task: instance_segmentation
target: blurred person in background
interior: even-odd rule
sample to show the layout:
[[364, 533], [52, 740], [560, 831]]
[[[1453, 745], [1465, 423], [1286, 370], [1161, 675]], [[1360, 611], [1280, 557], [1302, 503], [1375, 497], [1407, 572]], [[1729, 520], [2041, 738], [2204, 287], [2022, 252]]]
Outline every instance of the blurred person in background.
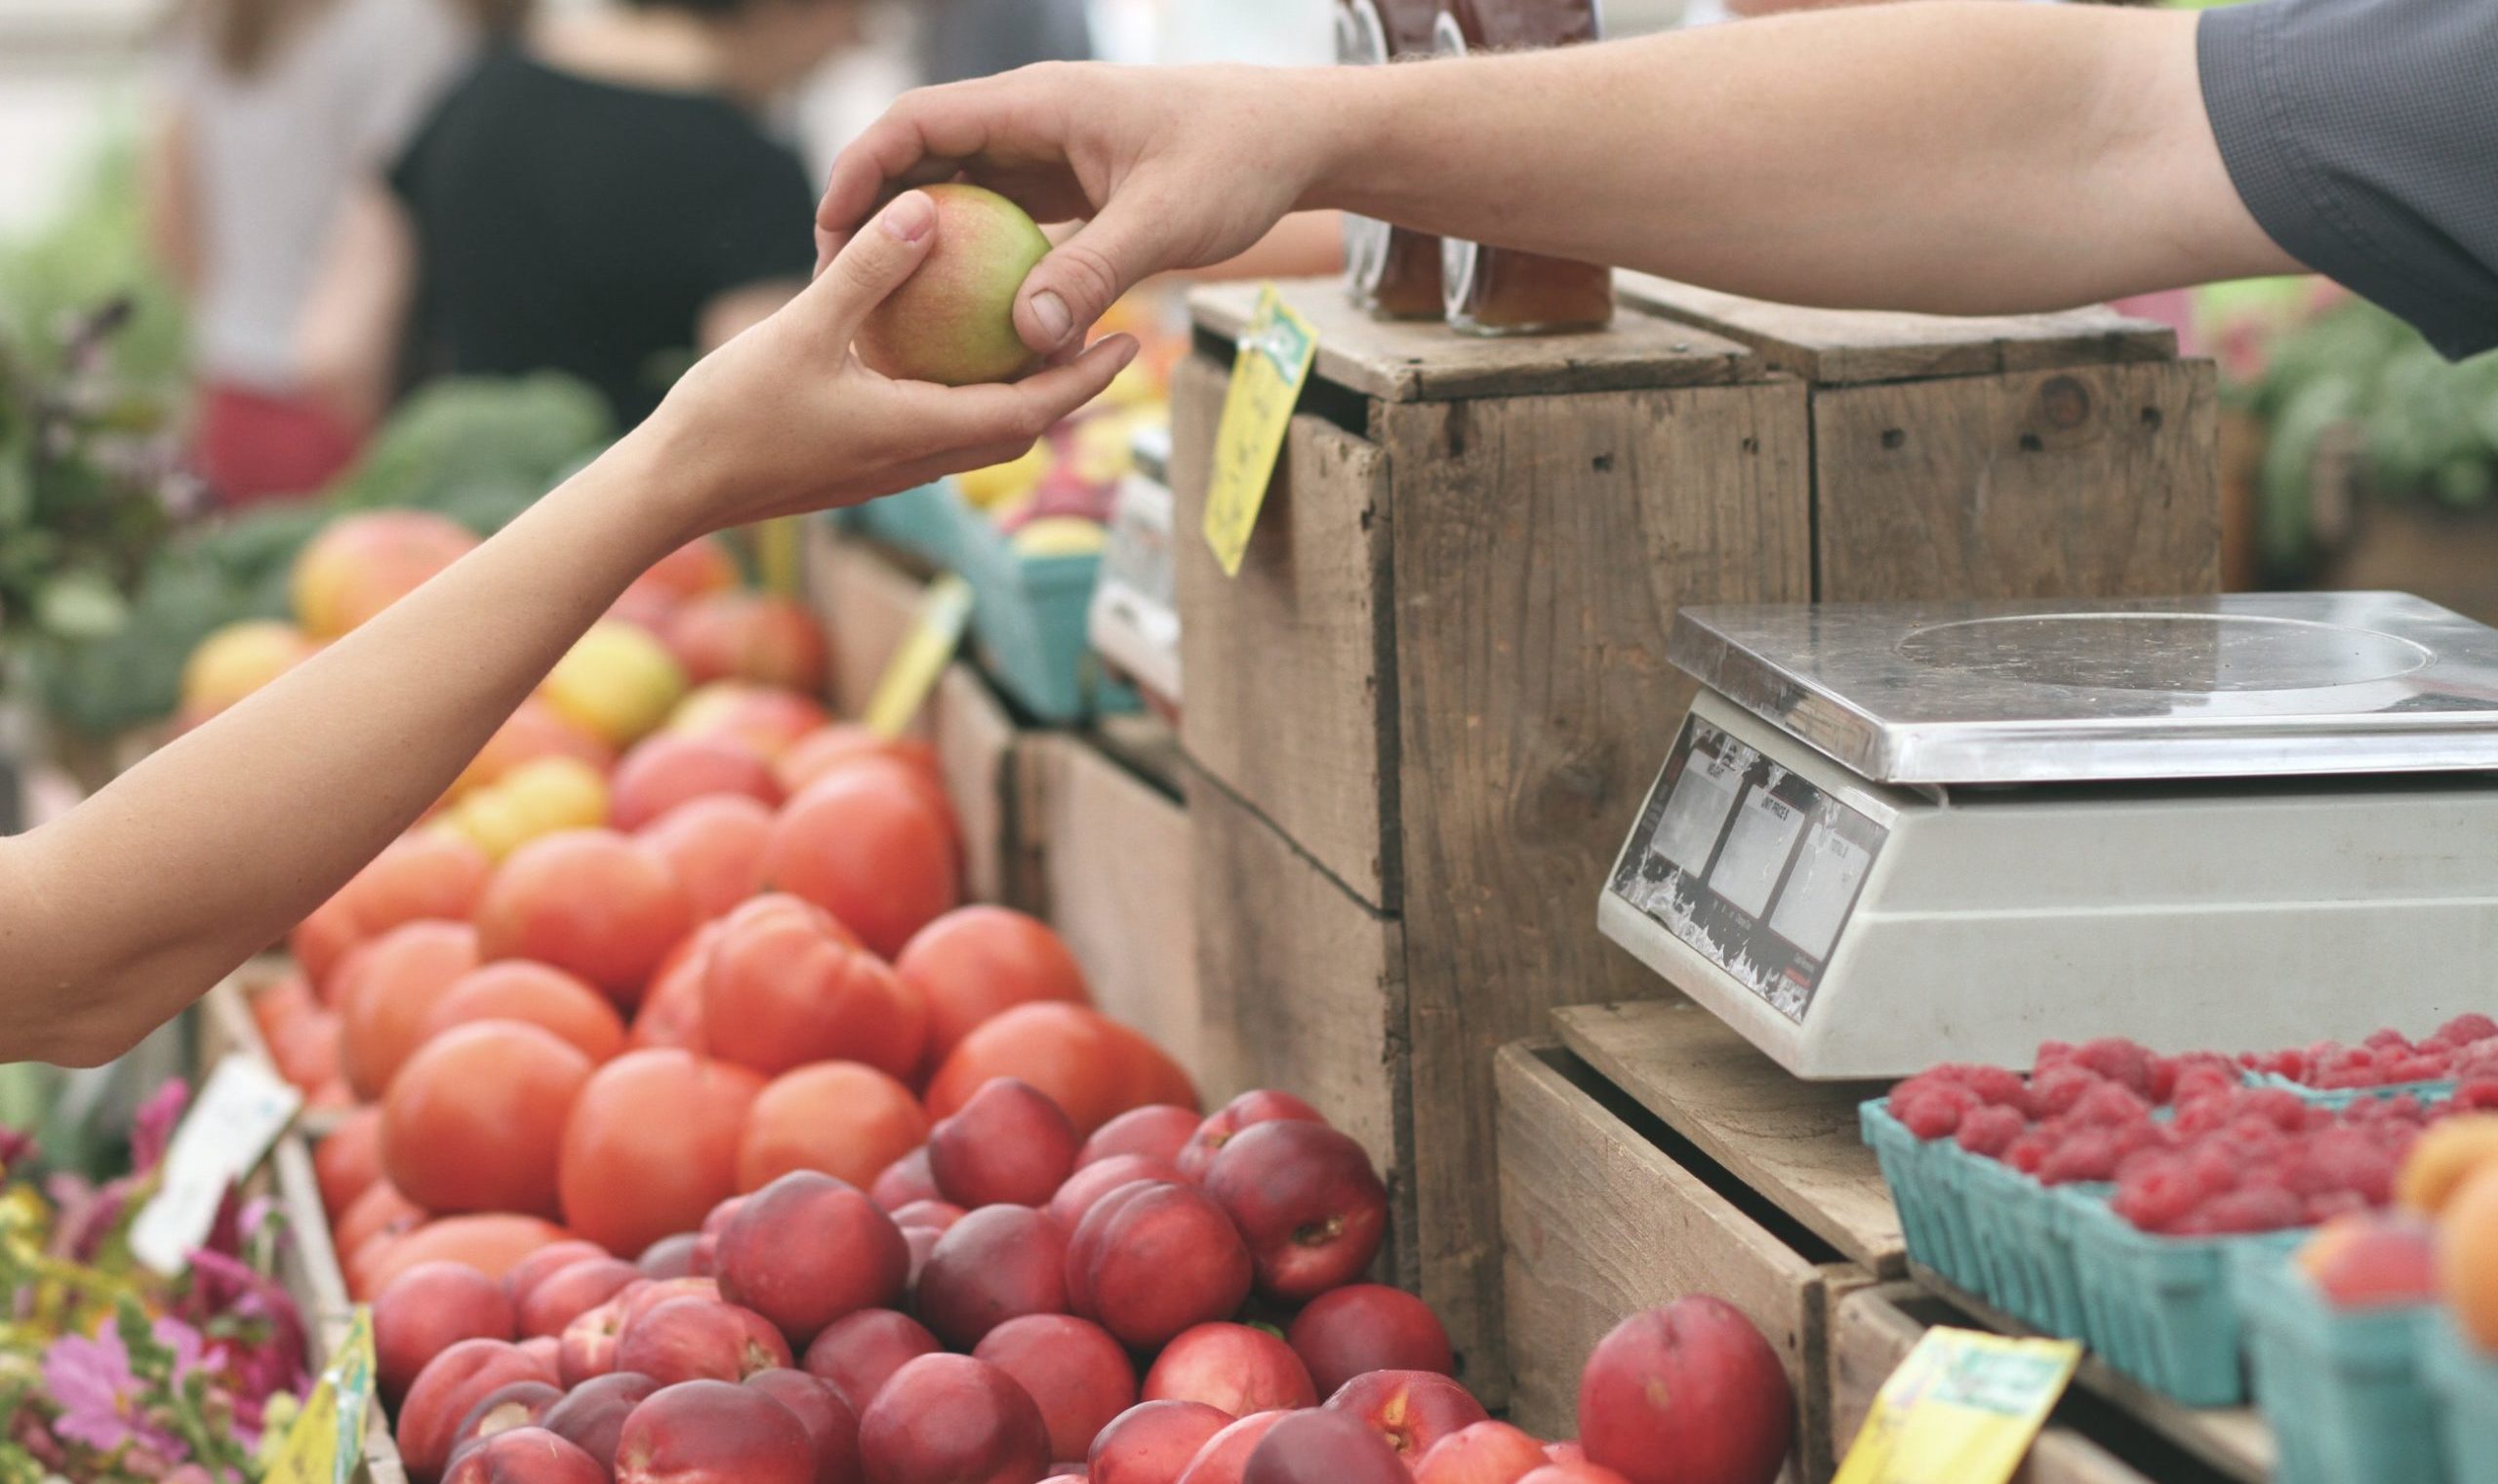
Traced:
[[1090, 60], [1095, 55], [1083, 0], [925, 0], [917, 6], [919, 69], [924, 83], [939, 84], [988, 76], [1037, 62]]
[[806, 284], [814, 260], [811, 181], [796, 153], [763, 127], [764, 110], [857, 36], [859, 0], [629, 0], [618, 7], [544, 19], [484, 58], [449, 95], [386, 171], [352, 199], [300, 329], [303, 359], [330, 405], [351, 421], [376, 418], [401, 387], [438, 376], [567, 372], [598, 388], [625, 427], [641, 421], [692, 359], [769, 315]]
[[154, 249], [190, 301], [200, 399], [195, 461], [213, 491], [228, 505], [309, 493], [328, 483], [356, 451], [357, 429], [307, 396], [294, 333], [330, 233], [354, 181], [397, 152], [420, 118], [471, 57], [482, 29], [504, 17], [489, 0], [188, 0], [175, 12], [162, 65], [162, 100], [147, 158], [147, 207]]

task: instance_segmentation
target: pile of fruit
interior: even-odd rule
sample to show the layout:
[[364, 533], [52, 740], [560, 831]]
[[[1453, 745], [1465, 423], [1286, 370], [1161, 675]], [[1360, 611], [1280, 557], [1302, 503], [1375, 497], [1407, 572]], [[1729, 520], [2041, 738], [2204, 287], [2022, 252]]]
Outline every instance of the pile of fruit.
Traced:
[[2498, 1048], [2498, 1026], [2484, 1017], [2465, 1015], [2416, 1046], [2390, 1030], [2352, 1050], [2330, 1045], [2304, 1052], [2234, 1058], [2211, 1052], [2162, 1057], [2125, 1039], [2042, 1044], [2029, 1078], [2003, 1068], [1946, 1064], [1900, 1083], [1890, 1095], [1888, 1111], [1920, 1139], [1952, 1138], [1968, 1152], [2002, 1161], [2049, 1185], [2113, 1182], [2115, 1212], [2141, 1229], [2170, 1235], [2248, 1233], [2312, 1225], [2347, 1213], [2382, 1208], [2392, 1199], [2397, 1171], [2423, 1130], [2454, 1112], [2498, 1105], [2498, 1079], [2463, 1080], [2451, 1100], [2425, 1104], [2416, 1097], [2363, 1098], [2339, 1110], [2314, 1103], [2288, 1088], [2249, 1087], [2245, 1071], [2318, 1070], [2349, 1077], [2373, 1067], [2387, 1083], [2425, 1080], [2406, 1074], [2431, 1063], [2460, 1072], [2483, 1065]]
[[2392, 1204], [2387, 1209], [2346, 1214], [2327, 1222], [2303, 1243], [2296, 1256], [2298, 1266], [2328, 1302], [2344, 1309], [2443, 1303], [2460, 1328], [2481, 1350], [2498, 1357], [2498, 1114], [2473, 1113], [2446, 1119], [2418, 1137], [2395, 1180]]

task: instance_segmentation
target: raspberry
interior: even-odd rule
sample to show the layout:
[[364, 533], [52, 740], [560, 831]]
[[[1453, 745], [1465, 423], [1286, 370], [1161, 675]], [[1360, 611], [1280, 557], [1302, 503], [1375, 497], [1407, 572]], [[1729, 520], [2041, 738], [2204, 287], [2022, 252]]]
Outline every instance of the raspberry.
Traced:
[[2451, 1064], [2451, 1058], [2441, 1052], [2416, 1053], [2385, 1064], [2385, 1081], [2387, 1085], [2438, 1080], [2445, 1076]]
[[2096, 1071], [2110, 1080], [2119, 1082], [2147, 1099], [2152, 1089], [2152, 1054], [2139, 1044], [2123, 1038], [2110, 1037], [2090, 1041], [2075, 1051], [2074, 1060], [2076, 1063]]
[[2140, 1229], [2156, 1232], [2170, 1230], [2205, 1199], [2205, 1190], [2187, 1162], [2173, 1157], [2149, 1162], [2121, 1179], [2112, 1204], [2116, 1214]]
[[2029, 1086], [2020, 1075], [2006, 1068], [1994, 1066], [1973, 1066], [1965, 1069], [1963, 1084], [1990, 1105], [2014, 1109], [2027, 1116], [2034, 1110]]
[[2001, 1155], [2002, 1162], [2023, 1173], [2035, 1176], [2041, 1172], [2052, 1146], [2049, 1138], [2041, 1130], [2034, 1129], [2016, 1139]]
[[2093, 1088], [2100, 1085], [2103, 1079], [2095, 1072], [2069, 1063], [2060, 1063], [2038, 1073], [2032, 1081], [2030, 1090], [2034, 1111], [2042, 1116], [2060, 1115], [2069, 1111]]
[[2407, 1055], [2412, 1049], [2412, 1042], [2398, 1031], [2389, 1027], [2380, 1029], [2366, 1036], [2362, 1043], [2363, 1047], [2381, 1052], [2392, 1051]]
[[1998, 1159], [2027, 1129], [2027, 1119], [2019, 1110], [2007, 1106], [1992, 1104], [1975, 1109], [1961, 1116], [1956, 1137], [1957, 1143], [1963, 1150]]
[[2281, 1229], [2300, 1225], [2305, 1212], [2301, 1201], [2285, 1190], [2270, 1186], [2244, 1186], [2208, 1198], [2181, 1228], [2212, 1234], [2248, 1234]]
[[2034, 1058], [2034, 1070], [2043, 1070], [2051, 1065], [2070, 1063], [2075, 1055], [2075, 1047], [2070, 1043], [2058, 1040], [2046, 1040], [2039, 1044]]
[[2498, 1110], [2498, 1079], [2483, 1078], [2465, 1082], [2459, 1085], [2449, 1106], [2457, 1111]]
[[2114, 1129], [2150, 1121], [2151, 1105], [2133, 1090], [2115, 1082], [2106, 1082], [2089, 1090], [2071, 1109], [2069, 1116], [2076, 1123]]
[[2441, 1026], [2424, 1045], [2433, 1045], [2453, 1049], [2498, 1037], [2498, 1022], [2485, 1015], [2475, 1013], [2467, 1013], [2454, 1018]]
[[2309, 1108], [2307, 1103], [2296, 1094], [2283, 1089], [2261, 1089], [2247, 1092], [2239, 1101], [2240, 1115], [2259, 1118], [2284, 1133], [2297, 1133], [2306, 1128]]
[[1965, 1088], [1950, 1084], [1931, 1084], [1913, 1097], [1904, 1110], [1898, 1110], [1894, 1113], [1919, 1140], [1932, 1140], [1954, 1134], [1963, 1115], [1982, 1105], [1974, 1094]]
[[2390, 1202], [2395, 1170], [2391, 1157], [2370, 1136], [2355, 1128], [2326, 1129], [2310, 1137], [2286, 1173], [2290, 1191], [2306, 1197], [2346, 1190], [2357, 1194], [2370, 1207]]
[[2101, 1182], [2113, 1179], [2119, 1152], [2114, 1138], [2106, 1130], [2084, 1129], [2074, 1133], [2052, 1148], [2037, 1175], [2043, 1183], [2051, 1185], [2084, 1182]]

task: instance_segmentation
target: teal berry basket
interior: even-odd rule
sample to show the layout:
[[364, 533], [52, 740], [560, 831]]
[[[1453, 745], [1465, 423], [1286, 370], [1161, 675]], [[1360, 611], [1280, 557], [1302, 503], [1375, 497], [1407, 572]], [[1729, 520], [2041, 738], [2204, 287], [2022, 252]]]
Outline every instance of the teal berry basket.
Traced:
[[2421, 1363], [2443, 1452], [2448, 1484], [2498, 1484], [2498, 1355], [2478, 1348], [2447, 1316], [2438, 1315], [2428, 1328]]
[[1910, 1258], [1958, 1286], [1992, 1302], [1983, 1260], [1970, 1218], [1964, 1153], [1949, 1139], [1922, 1141], [1887, 1111], [1887, 1099], [1873, 1099], [1860, 1105], [1860, 1129], [1864, 1142], [1873, 1148], [1898, 1210]]
[[[2083, 1319], [2075, 1252], [2073, 1204], [2060, 1190], [2001, 1162], [1953, 1148], [1964, 1168], [1961, 1177], [1971, 1223], [1990, 1286], [1984, 1296], [1996, 1307], [2046, 1334], [2081, 1339]], [[2114, 1187], [2102, 1184], [2067, 1188], [2103, 1197]]]
[[1089, 644], [1089, 609], [1103, 557], [1097, 552], [1035, 556], [1016, 550], [1011, 538], [959, 500], [953, 500], [952, 566], [972, 586], [975, 598], [970, 627], [976, 656], [1004, 692], [1040, 721], [1057, 726], [1075, 723], [1096, 715], [1135, 711], [1140, 705], [1133, 688], [1111, 681]]
[[955, 568], [958, 556], [959, 512], [967, 508], [947, 479], [895, 493], [840, 512], [842, 529], [907, 552], [941, 570]]
[[2246, 1085], [2252, 1088], [2285, 1090], [2293, 1093], [2312, 1105], [2324, 1107], [2337, 1112], [2348, 1108], [2364, 1100], [2388, 1100], [2406, 1095], [2413, 1096], [2425, 1104], [2451, 1100], [2459, 1084], [2452, 1080], [2426, 1081], [2366, 1088], [2318, 1089], [2276, 1073], [2248, 1071], [2244, 1075]]
[[2083, 1339], [2109, 1365], [2156, 1391], [2191, 1407], [2233, 1406], [2247, 1399], [2241, 1357], [2244, 1330], [2229, 1277], [2234, 1252], [2285, 1252], [2306, 1234], [2299, 1230], [2240, 1236], [2178, 1237], [2141, 1231], [2115, 1213], [2100, 1187], [2068, 1188], [2055, 1192], [2069, 1206]]
[[2276, 1484], [2420, 1484], [2451, 1476], [2425, 1361], [2426, 1346], [2442, 1321], [2434, 1304], [2336, 1308], [2318, 1293], [2285, 1251], [2244, 1247], [2232, 1254], [2232, 1282], [2244, 1321], [2254, 1398], [2277, 1439]]

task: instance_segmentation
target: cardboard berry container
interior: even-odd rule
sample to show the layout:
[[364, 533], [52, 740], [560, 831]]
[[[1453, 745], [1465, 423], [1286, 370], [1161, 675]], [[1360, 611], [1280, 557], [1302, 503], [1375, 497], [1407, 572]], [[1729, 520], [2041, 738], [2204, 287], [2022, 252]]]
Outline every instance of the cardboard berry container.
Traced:
[[[2232, 1255], [2232, 1283], [2244, 1319], [2254, 1399], [2273, 1429], [2278, 1450], [2276, 1484], [2419, 1484], [2452, 1477], [2426, 1363], [2429, 1344], [2441, 1319], [2434, 1304], [2338, 1308], [2323, 1298], [2285, 1252], [2249, 1248]], [[2490, 1394], [2479, 1424], [2486, 1430], [2498, 1397]], [[2498, 1460], [2498, 1438], [2486, 1455]]]
[[2245, 1330], [2229, 1272], [2236, 1254], [2283, 1254], [2306, 1235], [2302, 1229], [2238, 1236], [2180, 1237], [2142, 1231], [2114, 1212], [2102, 1188], [2064, 1187], [2054, 1194], [2069, 1205], [2084, 1340], [2108, 1364], [2145, 1385], [2190, 1407], [2236, 1406], [2247, 1398], [2241, 1355]]
[[2423, 1345], [2421, 1367], [2437, 1422], [2449, 1484], [2498, 1484], [2498, 1355], [2478, 1348], [2446, 1315], [2439, 1315], [2429, 1324]]

